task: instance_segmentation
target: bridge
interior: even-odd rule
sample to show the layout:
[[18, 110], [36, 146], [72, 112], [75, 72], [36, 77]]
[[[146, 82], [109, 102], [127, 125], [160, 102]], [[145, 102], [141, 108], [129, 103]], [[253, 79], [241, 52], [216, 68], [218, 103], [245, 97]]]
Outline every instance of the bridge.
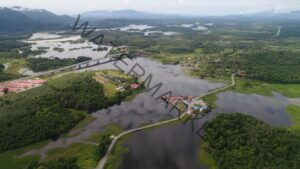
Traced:
[[[19, 80], [23, 80], [35, 78], [40, 77], [44, 77], [49, 76], [66, 71], [73, 71], [77, 70], [84, 69], [95, 66], [104, 64], [115, 61], [121, 59], [121, 58], [123, 55], [119, 53], [120, 54], [116, 54], [112, 55], [110, 54], [114, 47], [112, 47], [107, 53], [104, 57], [100, 58], [93, 59], [88, 61], [82, 62], [68, 66], [52, 70], [39, 73], [38, 73], [34, 75], [28, 76], [22, 78], [16, 79]], [[11, 81], [6, 81], [8, 82], [3, 82], [6, 83]], [[13, 79], [12, 81], [14, 81]]]

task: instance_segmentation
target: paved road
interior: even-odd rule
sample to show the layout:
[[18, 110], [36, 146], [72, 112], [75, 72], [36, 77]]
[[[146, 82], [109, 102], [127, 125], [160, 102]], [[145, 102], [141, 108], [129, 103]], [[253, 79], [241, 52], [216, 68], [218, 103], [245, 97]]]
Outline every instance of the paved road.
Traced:
[[[176, 118], [157, 123], [142, 127], [130, 130], [125, 131], [118, 135], [119, 136], [114, 137], [108, 149], [106, 154], [105, 155], [99, 162], [96, 168], [97, 169], [104, 169], [106, 163], [108, 159], [109, 155], [111, 152], [114, 146], [119, 139], [125, 135], [138, 131], [140, 131], [146, 129], [147, 129], [161, 125], [176, 121], [177, 119], [178, 121], [178, 117], [176, 117]], [[236, 73], [232, 74], [231, 79], [232, 83], [231, 84], [221, 88], [219, 88], [203, 95], [196, 97], [195, 99], [207, 96], [212, 94], [217, 93], [223, 90], [225, 90], [235, 85], [235, 74]], [[179, 117], [183, 117], [187, 112], [185, 112]]]
[[[110, 55], [111, 52], [114, 47], [113, 47], [111, 48], [110, 48], [106, 55], [102, 58], [99, 58], [83, 62], [82, 62], [68, 66], [52, 70], [39, 73], [36, 74], [31, 76], [28, 76], [21, 78], [13, 80], [11, 81], [20, 80], [30, 79], [46, 75], [58, 73], [63, 71], [64, 70], [68, 70], [68, 69], [72, 70], [77, 67], [81, 65], [83, 65], [93, 62], [97, 62], [106, 58]], [[104, 64], [115, 60], [109, 60], [111, 61], [107, 61], [100, 64]], [[6, 83], [11, 82], [9, 81], [5, 81], [7, 82], [3, 82]], [[90, 67], [92, 66], [86, 66], [88, 67], [83, 67], [85, 68]], [[98, 64], [93, 64], [95, 65], [91, 65], [94, 66]]]

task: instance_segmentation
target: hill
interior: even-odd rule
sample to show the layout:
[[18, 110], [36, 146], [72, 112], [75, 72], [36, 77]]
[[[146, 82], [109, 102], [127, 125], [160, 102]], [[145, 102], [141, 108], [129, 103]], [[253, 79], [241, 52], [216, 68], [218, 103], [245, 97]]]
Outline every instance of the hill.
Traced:
[[72, 24], [73, 20], [71, 17], [64, 15], [65, 16], [60, 16], [46, 10], [24, 9], [20, 7], [6, 8], [5, 6], [4, 8], [0, 8], [0, 32], [6, 32], [25, 31], [29, 31], [31, 32], [39, 30], [47, 30], [57, 28], [62, 28], [67, 27], [71, 22]]

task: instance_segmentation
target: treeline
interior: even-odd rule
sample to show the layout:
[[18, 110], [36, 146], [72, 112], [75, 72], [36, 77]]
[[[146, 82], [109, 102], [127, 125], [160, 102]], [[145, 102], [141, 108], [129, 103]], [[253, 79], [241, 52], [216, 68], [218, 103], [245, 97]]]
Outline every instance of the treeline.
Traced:
[[241, 55], [241, 59], [238, 61], [234, 61], [232, 64], [240, 65], [241, 70], [245, 70], [249, 77], [255, 79], [273, 83], [300, 83], [300, 52], [280, 51], [260, 51], [258, 52], [253, 52]]
[[5, 67], [3, 63], [1, 63], [2, 58], [3, 60], [10, 59], [19, 59], [20, 57], [17, 51], [1, 51], [1, 48], [0, 50], [0, 82], [3, 81], [9, 80], [14, 78], [17, 77], [13, 75], [5, 72]]
[[3, 151], [20, 147], [27, 145], [46, 139], [56, 140], [60, 134], [66, 132], [80, 121], [85, 118], [86, 114], [80, 110], [91, 112], [117, 104], [120, 104], [123, 99], [133, 93], [129, 90], [125, 90], [124, 92], [118, 92], [114, 97], [107, 97], [104, 93], [103, 86], [92, 78], [90, 74], [83, 73], [85, 74], [72, 74], [64, 76], [48, 82], [44, 85], [21, 93], [14, 94], [10, 94], [1, 98], [0, 99], [0, 151]]
[[32, 70], [36, 72], [39, 71], [44, 71], [58, 68], [75, 64], [86, 61], [91, 60], [91, 58], [90, 57], [80, 56], [75, 59], [76, 58], [66, 58], [62, 59], [55, 57], [54, 59], [44, 58], [31, 58], [27, 59], [27, 66]]
[[75, 158], [67, 158], [69, 159], [63, 158], [59, 158], [55, 160], [53, 160], [46, 162], [39, 163], [35, 161], [30, 163], [29, 165], [23, 168], [24, 169], [80, 169], [76, 162], [78, 160]]
[[237, 169], [244, 168], [242, 169], [265, 168], [279, 169], [288, 168], [300, 168], [300, 139], [296, 135], [285, 128], [274, 128], [250, 116], [240, 114], [239, 112], [234, 114], [222, 114], [218, 116], [210, 122], [211, 125], [206, 125], [204, 136], [206, 142], [202, 148], [212, 156], [220, 169]]
[[112, 141], [110, 137], [111, 136], [108, 132], [108, 134], [103, 135], [100, 139], [98, 143], [99, 144], [96, 152], [96, 155], [98, 159], [99, 160], [104, 157], [108, 149], [111, 142]]
[[254, 51], [250, 49], [242, 52], [230, 54], [225, 54], [216, 58], [206, 60], [205, 65], [200, 66], [199, 70], [195, 69], [194, 74], [198, 75], [202, 78], [209, 77], [228, 76], [240, 70], [245, 71], [246, 77], [271, 83], [284, 83], [288, 84], [295, 83], [300, 83], [300, 74], [297, 72], [300, 72], [300, 53], [298, 52], [285, 51], [261, 50]]
[[24, 42], [20, 41], [20, 39], [26, 39], [30, 37], [30, 34], [28, 33], [12, 33], [6, 34], [4, 33], [0, 35], [0, 51], [10, 51], [10, 50], [26, 46], [28, 46], [28, 44]]

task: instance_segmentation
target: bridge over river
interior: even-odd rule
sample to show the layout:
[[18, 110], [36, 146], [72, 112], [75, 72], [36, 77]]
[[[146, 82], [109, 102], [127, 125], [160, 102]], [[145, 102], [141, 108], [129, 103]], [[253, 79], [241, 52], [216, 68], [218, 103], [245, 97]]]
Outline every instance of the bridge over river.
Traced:
[[[104, 64], [115, 61], [121, 58], [122, 56], [122, 54], [116, 54], [112, 55], [110, 54], [114, 47], [110, 48], [106, 55], [104, 57], [93, 59], [88, 61], [82, 62], [68, 66], [52, 70], [38, 73], [34, 75], [28, 76], [22, 78], [16, 79], [19, 80], [31, 79], [33, 78], [50, 76], [55, 74], [60, 73], [67, 71], [71, 71], [83, 69], [90, 67], [91, 67]], [[10, 82], [12, 81], [6, 81], [8, 82], [4, 82], [3, 84]], [[14, 81], [16, 80], [11, 80]]]

